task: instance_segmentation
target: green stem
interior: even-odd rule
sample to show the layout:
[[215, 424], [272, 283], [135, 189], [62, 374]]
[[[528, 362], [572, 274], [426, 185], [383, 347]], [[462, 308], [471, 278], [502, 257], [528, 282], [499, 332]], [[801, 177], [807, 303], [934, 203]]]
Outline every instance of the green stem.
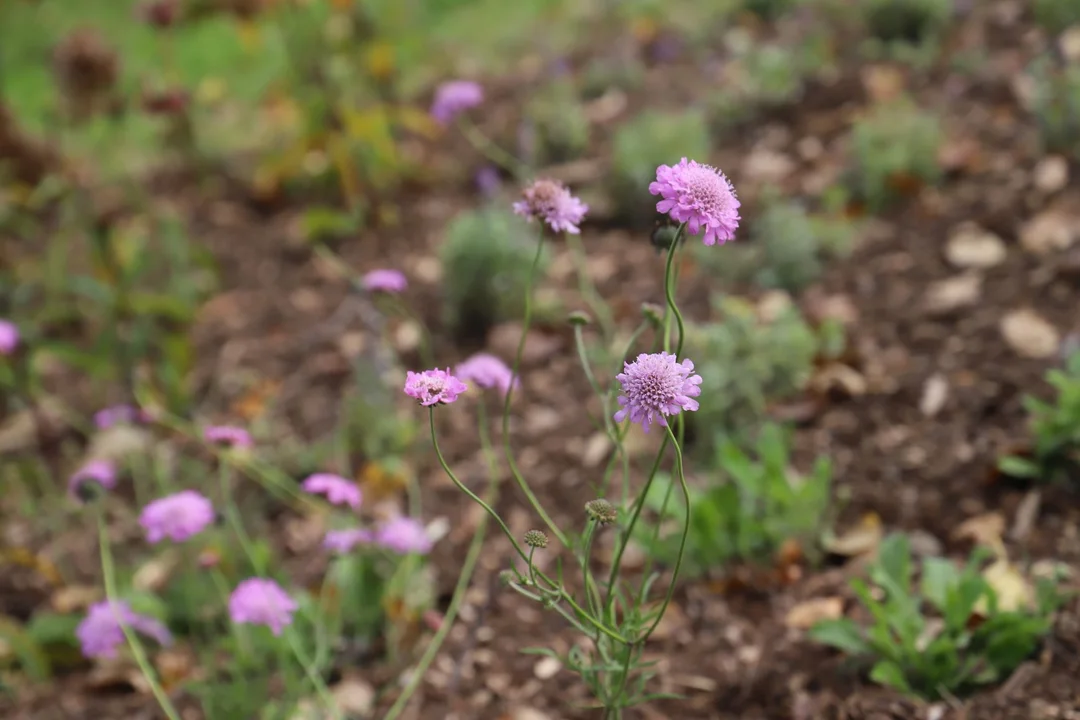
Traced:
[[466, 118], [462, 115], [458, 122], [458, 126], [464, 136], [474, 149], [491, 161], [512, 174], [518, 181], [522, 181], [531, 174], [530, 169], [517, 158], [494, 143]]
[[670, 352], [670, 327], [671, 317], [674, 316], [677, 324], [679, 338], [675, 353], [676, 357], [680, 355], [683, 347], [684, 337], [684, 325], [683, 318], [674, 298], [675, 285], [673, 275], [674, 262], [679, 246], [679, 240], [682, 234], [685, 223], [679, 225], [679, 227], [669, 249], [665, 267], [665, 297], [668, 311], [664, 313], [663, 348], [665, 352]]
[[[137, 635], [125, 622], [119, 619], [119, 624], [140, 670], [147, 681], [156, 700], [169, 720], [181, 720], [181, 717], [162, 687]], [[106, 596], [112, 610], [117, 600], [114, 565], [103, 510], [99, 505], [97, 517], [99, 540], [99, 546]]]
[[606, 358], [609, 350], [609, 343], [614, 322], [610, 308], [603, 301], [596, 289], [589, 276], [585, 250], [579, 234], [566, 233], [565, 237], [573, 258], [578, 276], [579, 290], [600, 326], [601, 336]]
[[262, 563], [258, 561], [253, 549], [253, 544], [243, 525], [241, 517], [232, 495], [231, 481], [231, 468], [228, 464], [219, 461], [219, 480], [226, 517], [237, 536], [243, 551], [256, 574], [261, 576], [266, 572]]
[[587, 601], [590, 613], [599, 618], [602, 602], [597, 588], [591, 574], [591, 551], [597, 525], [596, 521], [590, 519], [583, 545], [583, 552], [580, 559], [587, 596]]
[[313, 664], [307, 660], [293, 627], [289, 627], [285, 632], [290, 646], [297, 661], [303, 669], [307, 677], [313, 684], [320, 699], [328, 711], [332, 713], [331, 717], [337, 720], [341, 715], [338, 711], [338, 704], [323, 679], [316, 670]]

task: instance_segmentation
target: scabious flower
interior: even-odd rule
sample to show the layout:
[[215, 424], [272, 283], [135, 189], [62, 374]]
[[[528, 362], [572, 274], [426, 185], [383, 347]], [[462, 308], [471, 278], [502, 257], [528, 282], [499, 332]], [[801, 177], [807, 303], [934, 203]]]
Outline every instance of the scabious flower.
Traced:
[[89, 658], [114, 658], [116, 651], [125, 641], [122, 624], [137, 632], [152, 638], [162, 645], [167, 646], [172, 643], [171, 635], [165, 626], [154, 618], [135, 613], [126, 602], [106, 600], [92, 605], [88, 610], [87, 616], [77, 626], [76, 635], [81, 644], [83, 655]]
[[512, 381], [514, 387], [518, 387], [520, 383], [518, 378], [514, 377], [511, 369], [499, 357], [486, 353], [476, 353], [458, 365], [454, 370], [454, 374], [463, 381], [471, 381], [484, 388], [496, 388], [503, 397], [510, 389]]
[[95, 484], [106, 490], [111, 490], [115, 488], [117, 481], [117, 473], [116, 468], [112, 462], [102, 459], [95, 459], [87, 462], [74, 472], [70, 477], [68, 483], [69, 492], [76, 498], [83, 498], [90, 488], [85, 487], [89, 484]]
[[425, 554], [429, 553], [433, 545], [424, 525], [416, 519], [405, 516], [398, 516], [380, 525], [375, 532], [373, 540], [377, 544], [396, 553], [403, 554], [415, 553], [420, 554]]
[[364, 288], [369, 292], [402, 293], [407, 287], [407, 279], [400, 271], [389, 269], [378, 269], [367, 273], [362, 277], [361, 282]]
[[468, 390], [466, 385], [448, 370], [433, 369], [420, 372], [408, 371], [404, 389], [405, 394], [420, 401], [420, 406], [429, 406], [452, 403], [456, 400], [458, 395]]
[[692, 235], [696, 235], [704, 228], [703, 243], [708, 246], [724, 243], [733, 239], [740, 220], [738, 212], [740, 203], [730, 182], [721, 171], [711, 166], [698, 163], [683, 157], [678, 165], [672, 166], [662, 165], [657, 168], [657, 180], [649, 185], [649, 193], [663, 196], [656, 206], [657, 211], [668, 215], [675, 221], [686, 224], [687, 231]]
[[93, 418], [96, 427], [103, 430], [121, 423], [132, 424], [149, 420], [149, 415], [144, 411], [129, 405], [117, 405], [105, 408], [95, 413]]
[[139, 520], [141, 526], [146, 530], [148, 543], [156, 543], [167, 537], [176, 542], [182, 542], [197, 534], [215, 521], [215, 513], [211, 501], [196, 491], [185, 490], [148, 503], [142, 510]]
[[12, 355], [18, 346], [20, 339], [20, 334], [17, 326], [8, 320], [0, 319], [0, 355]]
[[273, 580], [262, 578], [250, 578], [243, 581], [234, 589], [229, 599], [229, 612], [232, 623], [262, 625], [269, 627], [274, 635], [280, 635], [284, 627], [292, 624], [292, 613], [298, 609], [297, 603]]
[[539, 179], [521, 193], [524, 199], [513, 204], [513, 209], [516, 214], [526, 217], [530, 221], [534, 219], [545, 222], [556, 232], [565, 232], [571, 234], [580, 234], [579, 226], [589, 208], [587, 204], [571, 194], [565, 186], [555, 180]]
[[482, 103], [484, 98], [482, 86], [472, 81], [456, 80], [442, 83], [436, 90], [431, 109], [431, 116], [442, 125], [447, 125], [459, 114]]
[[249, 432], [242, 428], [234, 426], [210, 426], [204, 429], [204, 438], [206, 442], [229, 447], [248, 448], [253, 445], [253, 440]]
[[331, 504], [340, 505], [347, 505], [353, 508], [357, 508], [361, 505], [362, 495], [360, 488], [354, 483], [340, 476], [328, 473], [316, 473], [305, 479], [302, 484], [303, 489], [309, 493], [325, 495]]
[[616, 422], [621, 422], [628, 417], [632, 422], [641, 424], [644, 431], [648, 432], [652, 421], [662, 426], [667, 426], [666, 416], [675, 415], [682, 411], [696, 411], [700, 405], [693, 398], [700, 394], [701, 377], [693, 373], [694, 365], [688, 358], [679, 363], [675, 355], [667, 352], [639, 354], [634, 363], [624, 363], [624, 372], [617, 375], [623, 393], [617, 399], [622, 408], [613, 415]]
[[481, 194], [487, 197], [494, 197], [498, 192], [501, 185], [501, 180], [497, 169], [490, 165], [482, 167], [476, 174], [475, 179], [477, 187]]
[[374, 542], [374, 533], [368, 529], [354, 528], [353, 529], [331, 530], [326, 533], [323, 543], [323, 547], [333, 552], [342, 554], [350, 552], [356, 545]]

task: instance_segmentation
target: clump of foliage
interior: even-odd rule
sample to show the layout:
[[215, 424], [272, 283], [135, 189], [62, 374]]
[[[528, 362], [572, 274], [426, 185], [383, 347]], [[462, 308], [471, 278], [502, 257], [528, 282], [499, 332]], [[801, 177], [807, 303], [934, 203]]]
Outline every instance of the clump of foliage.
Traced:
[[1004, 607], [996, 591], [979, 570], [984, 555], [977, 551], [962, 569], [946, 558], [924, 558], [918, 588], [910, 545], [905, 535], [891, 535], [883, 541], [869, 577], [875, 589], [860, 579], [852, 582], [852, 587], [874, 622], [865, 628], [848, 619], [825, 620], [815, 625], [809, 634], [813, 639], [874, 662], [869, 676], [874, 681], [906, 693], [934, 699], [962, 693], [1005, 678], [1036, 650], [1040, 639], [1052, 629], [1052, 614], [1063, 600], [1050, 580], [1042, 580], [1036, 585], [1033, 607]]
[[872, 36], [888, 45], [898, 44], [916, 46], [931, 44], [935, 42], [948, 24], [952, 13], [952, 0], [868, 0], [861, 4], [868, 29]]
[[910, 190], [937, 182], [942, 174], [937, 155], [942, 141], [942, 131], [938, 117], [917, 107], [906, 98], [879, 105], [855, 123], [852, 135], [852, 156], [848, 179], [854, 193], [872, 211], [879, 211]]
[[1076, 157], [1080, 156], [1080, 105], [1080, 67], [1060, 64], [1048, 55], [1044, 55], [1032, 63], [1029, 72], [1033, 80], [1033, 93], [1031, 99], [1031, 109], [1035, 116], [1043, 148], [1046, 152], [1064, 152]]
[[572, 160], [581, 156], [587, 147], [589, 139], [589, 121], [571, 83], [564, 81], [557, 81], [546, 87], [529, 102], [526, 113], [534, 125], [538, 138], [537, 157], [529, 160], [531, 166], [542, 166]]
[[[789, 436], [779, 425], [769, 423], [762, 427], [752, 451], [748, 453], [730, 439], [721, 438], [715, 449], [715, 463], [718, 480], [691, 492], [691, 523], [684, 563], [690, 573], [703, 574], [732, 560], [769, 562], [787, 541], [796, 541], [809, 555], [813, 553], [825, 527], [831, 487], [831, 462], [825, 457], [818, 458], [809, 476], [799, 478], [790, 467]], [[668, 496], [671, 482], [654, 483], [645, 499], [646, 507], [660, 514], [660, 520], [665, 526], [679, 520], [682, 514]], [[676, 531], [659, 538], [659, 533], [641, 531], [638, 539], [650, 556], [669, 563], [677, 554], [680, 536]]]
[[1037, 479], [1049, 482], [1074, 481], [1080, 477], [1077, 473], [1080, 468], [1080, 351], [1069, 356], [1064, 369], [1052, 369], [1047, 373], [1046, 380], [1058, 393], [1053, 403], [1043, 401], [1031, 396], [1024, 397], [1024, 405], [1029, 415], [1034, 442], [1034, 446], [1030, 457], [1010, 456], [1001, 459], [999, 466], [1002, 472], [1014, 477]]
[[755, 430], [761, 426], [768, 406], [772, 402], [790, 397], [802, 390], [810, 379], [815, 357], [842, 349], [842, 330], [835, 323], [813, 328], [794, 307], [786, 308], [770, 321], [759, 319], [755, 307], [739, 298], [723, 298], [716, 305], [723, 318], [716, 322], [688, 326], [686, 341], [686, 354], [694, 358], [703, 380], [699, 411], [687, 418], [689, 430], [697, 445], [710, 442], [718, 432], [738, 441], [752, 437]]
[[[501, 208], [461, 212], [449, 225], [440, 252], [444, 273], [445, 320], [450, 327], [470, 337], [482, 338], [492, 324], [521, 316], [525, 303], [519, 290], [525, 286], [537, 249], [537, 229], [528, 227], [524, 220]], [[542, 251], [538, 273], [547, 266], [547, 254]]]
[[1059, 33], [1072, 25], [1080, 24], [1080, 3], [1075, 0], [1033, 0], [1033, 11], [1035, 22], [1049, 32], [1055, 34]]
[[767, 21], [771, 21], [780, 17], [785, 13], [793, 9], [799, 4], [800, 0], [743, 0], [742, 5], [743, 9], [756, 15], [762, 19]]
[[649, 197], [648, 186], [656, 178], [656, 167], [662, 164], [675, 165], [683, 156], [697, 159], [701, 162], [710, 155], [711, 147], [708, 126], [703, 112], [696, 110], [682, 112], [666, 112], [652, 111], [643, 113], [622, 126], [614, 137], [612, 159], [611, 188], [617, 210], [624, 219], [633, 222], [647, 221], [655, 215], [652, 204], [642, 201], [642, 197]]

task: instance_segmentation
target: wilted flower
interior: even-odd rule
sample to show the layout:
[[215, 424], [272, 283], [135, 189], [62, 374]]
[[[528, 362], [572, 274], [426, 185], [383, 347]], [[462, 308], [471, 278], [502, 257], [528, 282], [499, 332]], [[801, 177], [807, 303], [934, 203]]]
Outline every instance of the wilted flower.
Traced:
[[687, 231], [692, 235], [697, 235], [701, 229], [705, 230], [703, 243], [710, 246], [733, 239], [740, 220], [738, 212], [740, 203], [730, 182], [721, 171], [711, 166], [697, 163], [684, 157], [677, 166], [660, 165], [657, 170], [657, 180], [649, 185], [649, 192], [663, 198], [656, 206], [657, 211], [668, 215], [675, 221], [686, 224]]
[[85, 27], [74, 30], [57, 45], [53, 54], [53, 64], [61, 90], [76, 117], [82, 119], [102, 109], [109, 96], [115, 88], [119, 77], [119, 60], [116, 52], [108, 44], [100, 32], [95, 29]]
[[309, 493], [325, 495], [332, 504], [339, 505], [347, 505], [353, 508], [357, 508], [361, 505], [362, 495], [360, 488], [354, 483], [340, 476], [328, 473], [316, 473], [305, 479], [302, 484], [303, 489]]
[[111, 490], [115, 488], [117, 481], [117, 471], [112, 462], [102, 459], [95, 459], [87, 462], [78, 469], [70, 476], [68, 484], [70, 493], [75, 497], [84, 500], [89, 499], [90, 491], [86, 486], [92, 483], [106, 490]]
[[482, 103], [484, 98], [482, 86], [472, 81], [456, 80], [443, 83], [437, 88], [431, 109], [431, 114], [436, 121], [444, 125], [448, 124], [459, 114]]
[[170, 27], [177, 21], [180, 10], [178, 0], [146, 0], [137, 6], [137, 18], [156, 28], [163, 29]]
[[8, 320], [0, 319], [0, 355], [11, 355], [17, 349], [20, 339], [20, 334], [17, 326]]
[[95, 413], [93, 418], [96, 427], [103, 430], [121, 423], [133, 424], [139, 422], [145, 422], [149, 420], [149, 415], [144, 411], [129, 405], [117, 405], [105, 408]]
[[153, 618], [135, 613], [126, 602], [105, 600], [90, 606], [86, 617], [81, 621], [76, 630], [76, 634], [81, 644], [83, 655], [89, 658], [114, 658], [116, 651], [125, 641], [121, 625], [125, 625], [132, 630], [152, 638], [162, 645], [170, 645], [173, 639], [166, 627], [160, 622]]
[[188, 91], [182, 88], [172, 88], [160, 90], [144, 90], [141, 99], [142, 108], [147, 114], [152, 115], [164, 116], [179, 115], [187, 109], [191, 99]]
[[375, 532], [373, 540], [377, 544], [396, 553], [403, 554], [415, 553], [420, 554], [426, 554], [430, 552], [433, 544], [423, 524], [417, 520], [406, 516], [398, 516], [380, 525]]
[[608, 500], [600, 498], [589, 501], [585, 504], [585, 509], [589, 518], [602, 525], [611, 524], [617, 519], [617, 512], [614, 506]]
[[523, 191], [523, 200], [513, 203], [514, 212], [531, 220], [535, 219], [548, 224], [554, 231], [580, 234], [579, 226], [588, 210], [588, 206], [575, 196], [562, 184], [553, 180], [539, 179]]
[[363, 277], [361, 281], [364, 288], [369, 292], [375, 292], [398, 293], [403, 292], [407, 287], [407, 280], [403, 273], [396, 270], [388, 269], [379, 269], [367, 273]]
[[484, 388], [496, 388], [505, 397], [511, 386], [512, 381], [515, 388], [520, 384], [518, 378], [514, 377], [511, 369], [499, 357], [486, 353], [476, 353], [458, 365], [454, 371], [455, 375], [464, 381], [471, 381]]
[[614, 418], [617, 423], [629, 417], [631, 422], [640, 423], [645, 431], [649, 431], [650, 423], [655, 422], [662, 426], [667, 426], [666, 416], [677, 414], [682, 411], [696, 411], [700, 405], [692, 398], [700, 394], [701, 377], [693, 373], [694, 365], [688, 358], [678, 364], [676, 355], [666, 352], [648, 354], [640, 353], [633, 363], [624, 363], [624, 372], [616, 375], [624, 393], [617, 398], [622, 408], [615, 413]]
[[210, 426], [204, 429], [204, 439], [209, 443], [230, 447], [247, 448], [251, 447], [253, 443], [252, 437], [248, 431], [242, 428], [234, 426]]
[[528, 547], [540, 549], [546, 548], [548, 544], [548, 539], [545, 533], [539, 530], [534, 529], [526, 532], [523, 537], [524, 542]]
[[374, 534], [370, 530], [359, 528], [335, 530], [327, 531], [323, 543], [323, 547], [331, 551], [343, 554], [351, 551], [356, 545], [374, 542]]
[[270, 628], [274, 635], [280, 635], [284, 627], [292, 624], [292, 613], [298, 609], [297, 603], [273, 580], [262, 578], [250, 578], [241, 582], [229, 596], [229, 612], [232, 623], [262, 625]]
[[450, 373], [449, 369], [445, 370], [435, 369], [419, 372], [408, 371], [404, 389], [405, 394], [420, 401], [421, 406], [429, 406], [452, 403], [456, 400], [458, 395], [466, 391], [468, 387], [462, 381]]
[[182, 542], [197, 534], [215, 521], [215, 513], [211, 501], [196, 491], [185, 490], [148, 503], [142, 510], [139, 520], [141, 526], [146, 530], [148, 543], [156, 543], [167, 537], [176, 542]]

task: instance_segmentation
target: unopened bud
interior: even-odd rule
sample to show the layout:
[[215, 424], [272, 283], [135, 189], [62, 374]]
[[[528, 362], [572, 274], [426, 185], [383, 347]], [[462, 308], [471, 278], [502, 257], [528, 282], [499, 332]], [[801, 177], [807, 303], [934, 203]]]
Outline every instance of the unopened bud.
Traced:
[[538, 530], [530, 530], [525, 533], [524, 538], [524, 543], [529, 547], [541, 549], [547, 547], [548, 541], [546, 534]]
[[591, 323], [591, 317], [583, 311], [575, 311], [569, 314], [568, 320], [571, 325], [580, 326], [585, 326]]
[[617, 518], [617, 512], [614, 506], [610, 502], [605, 499], [595, 499], [585, 503], [585, 509], [589, 518], [601, 525], [605, 525], [613, 523]]

